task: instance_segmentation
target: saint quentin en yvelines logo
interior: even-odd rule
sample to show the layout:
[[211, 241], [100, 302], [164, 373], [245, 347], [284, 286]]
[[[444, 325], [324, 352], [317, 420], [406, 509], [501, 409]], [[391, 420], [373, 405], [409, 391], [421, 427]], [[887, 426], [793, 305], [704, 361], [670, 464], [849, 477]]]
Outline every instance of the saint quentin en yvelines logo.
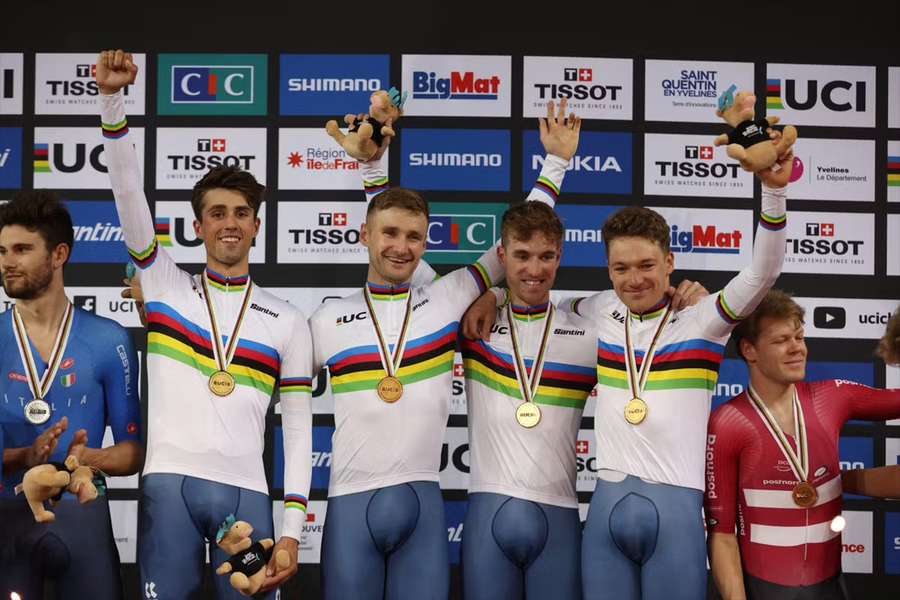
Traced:
[[160, 115], [265, 115], [267, 111], [267, 56], [260, 54], [160, 54], [159, 60], [158, 111]]

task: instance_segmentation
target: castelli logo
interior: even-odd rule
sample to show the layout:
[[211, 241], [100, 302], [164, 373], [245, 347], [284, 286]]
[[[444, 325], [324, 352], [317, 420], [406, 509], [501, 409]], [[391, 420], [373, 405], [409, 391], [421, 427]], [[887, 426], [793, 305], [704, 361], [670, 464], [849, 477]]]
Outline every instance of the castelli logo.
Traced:
[[67, 358], [60, 364], [60, 368], [63, 369], [69, 369], [73, 367], [75, 363], [74, 359], [72, 358]]
[[16, 381], [24, 382], [27, 383], [27, 377], [23, 374], [16, 373], [11, 371], [8, 375], [9, 380]]

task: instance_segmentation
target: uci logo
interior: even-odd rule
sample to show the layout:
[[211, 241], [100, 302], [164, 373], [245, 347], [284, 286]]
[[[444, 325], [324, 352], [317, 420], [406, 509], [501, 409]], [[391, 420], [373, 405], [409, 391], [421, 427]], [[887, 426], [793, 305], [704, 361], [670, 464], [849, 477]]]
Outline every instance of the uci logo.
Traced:
[[75, 173], [83, 170], [88, 162], [92, 168], [101, 173], [107, 173], [107, 167], [100, 159], [104, 149], [103, 144], [96, 145], [89, 150], [87, 145], [83, 143], [74, 143], [74, 158], [72, 155], [73, 151], [71, 146], [63, 143], [34, 143], [34, 173], [50, 173], [54, 172], [67, 173]]
[[358, 312], [358, 313], [346, 315], [341, 316], [336, 319], [336, 325], [340, 326], [343, 324], [348, 324], [354, 321], [367, 319], [367, 312]]
[[807, 80], [804, 89], [803, 83], [794, 79], [769, 79], [768, 84], [768, 92], [767, 107], [771, 109], [789, 109], [801, 111], [813, 109], [820, 100], [823, 106], [829, 110], [837, 112], [845, 112], [849, 111], [866, 112], [866, 81], [849, 81], [837, 80], [821, 83], [816, 80]]

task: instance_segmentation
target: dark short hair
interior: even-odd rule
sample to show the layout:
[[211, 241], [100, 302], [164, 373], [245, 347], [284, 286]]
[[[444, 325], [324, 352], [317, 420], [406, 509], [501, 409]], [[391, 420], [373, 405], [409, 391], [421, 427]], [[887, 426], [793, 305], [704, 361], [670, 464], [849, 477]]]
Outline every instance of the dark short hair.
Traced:
[[805, 310], [793, 298], [791, 294], [777, 289], [771, 289], [752, 313], [739, 323], [732, 333], [732, 338], [735, 343], [738, 354], [746, 361], [741, 351], [741, 340], [746, 339], [752, 344], [756, 343], [761, 332], [761, 322], [767, 318], [780, 320], [785, 319], [791, 319], [800, 326], [804, 324]]
[[512, 206], [503, 214], [501, 229], [501, 237], [504, 247], [512, 239], [523, 241], [529, 241], [536, 232], [545, 236], [547, 240], [559, 247], [562, 246], [564, 235], [564, 227], [560, 219], [551, 207], [543, 202], [535, 201], [528, 201]]
[[69, 246], [70, 256], [74, 241], [73, 223], [70, 214], [57, 195], [52, 191], [42, 190], [23, 190], [16, 193], [10, 202], [0, 205], [0, 229], [9, 225], [19, 225], [32, 232], [37, 232], [44, 240], [48, 251], [53, 251], [60, 243]]
[[206, 175], [195, 184], [192, 193], [191, 204], [196, 218], [200, 221], [205, 193], [214, 189], [225, 189], [234, 191], [242, 195], [253, 210], [254, 218], [258, 216], [258, 212], [264, 198], [265, 186], [259, 183], [251, 173], [234, 166], [217, 166], [208, 171]]
[[602, 228], [602, 236], [608, 255], [610, 243], [618, 237], [640, 237], [655, 243], [667, 254], [670, 250], [670, 230], [665, 218], [653, 210], [643, 207], [634, 206], [622, 208], [608, 218]]
[[427, 220], [430, 215], [428, 204], [420, 194], [414, 190], [398, 187], [392, 187], [376, 195], [370, 202], [367, 209], [366, 218], [367, 220], [374, 212], [391, 208], [399, 208], [404, 209], [416, 214], [423, 214]]

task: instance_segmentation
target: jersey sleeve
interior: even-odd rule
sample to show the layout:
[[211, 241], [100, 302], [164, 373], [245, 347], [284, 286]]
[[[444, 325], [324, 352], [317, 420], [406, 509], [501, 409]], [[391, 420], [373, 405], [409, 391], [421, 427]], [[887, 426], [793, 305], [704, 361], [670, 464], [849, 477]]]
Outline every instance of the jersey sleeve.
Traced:
[[[462, 312], [475, 300], [506, 275], [497, 251], [500, 245], [499, 240], [473, 264], [453, 271], [432, 284], [439, 295], [447, 296]], [[538, 179], [526, 198], [526, 201], [539, 201], [553, 207], [559, 194], [568, 162], [559, 157], [548, 154]]]
[[311, 481], [312, 426], [311, 393], [312, 359], [313, 347], [307, 319], [298, 310], [295, 314], [295, 322], [282, 358], [279, 384], [284, 452], [284, 513], [282, 535], [300, 540], [301, 529], [306, 517], [309, 490]]
[[704, 333], [708, 338], [719, 338], [727, 336], [738, 323], [755, 309], [774, 284], [781, 272], [785, 255], [786, 235], [786, 188], [771, 188], [763, 184], [762, 189], [762, 208], [750, 265], [741, 270], [719, 293], [707, 297], [697, 305]]
[[616, 297], [614, 290], [606, 290], [588, 297], [573, 297], [565, 298], [557, 303], [557, 308], [565, 312], [574, 314], [591, 321], [597, 321], [603, 313], [606, 307], [611, 303], [615, 301]]
[[104, 151], [112, 189], [127, 248], [133, 262], [143, 273], [141, 281], [145, 299], [152, 300], [171, 288], [176, 279], [186, 276], [158, 244], [153, 220], [143, 188], [141, 171], [136, 151], [128, 135], [128, 127], [122, 92], [111, 95], [100, 95], [102, 132], [104, 139]]
[[840, 407], [842, 423], [852, 419], [880, 421], [900, 418], [900, 389], [880, 389], [871, 387], [851, 381], [838, 379], [821, 382], [817, 385], [816, 394], [817, 398], [821, 397], [826, 407]]
[[[100, 347], [104, 355], [101, 364], [104, 395], [106, 405], [107, 425], [111, 428], [115, 443], [126, 441], [140, 441], [141, 408], [139, 398], [139, 381], [138, 374], [140, 366], [130, 335], [127, 330], [116, 324], [109, 324], [113, 334]], [[102, 438], [103, 432], [97, 432]]]
[[735, 534], [737, 510], [741, 444], [741, 422], [743, 418], [738, 411], [726, 404], [714, 411], [709, 420], [706, 449], [706, 486], [704, 498], [708, 532], [726, 533]]

